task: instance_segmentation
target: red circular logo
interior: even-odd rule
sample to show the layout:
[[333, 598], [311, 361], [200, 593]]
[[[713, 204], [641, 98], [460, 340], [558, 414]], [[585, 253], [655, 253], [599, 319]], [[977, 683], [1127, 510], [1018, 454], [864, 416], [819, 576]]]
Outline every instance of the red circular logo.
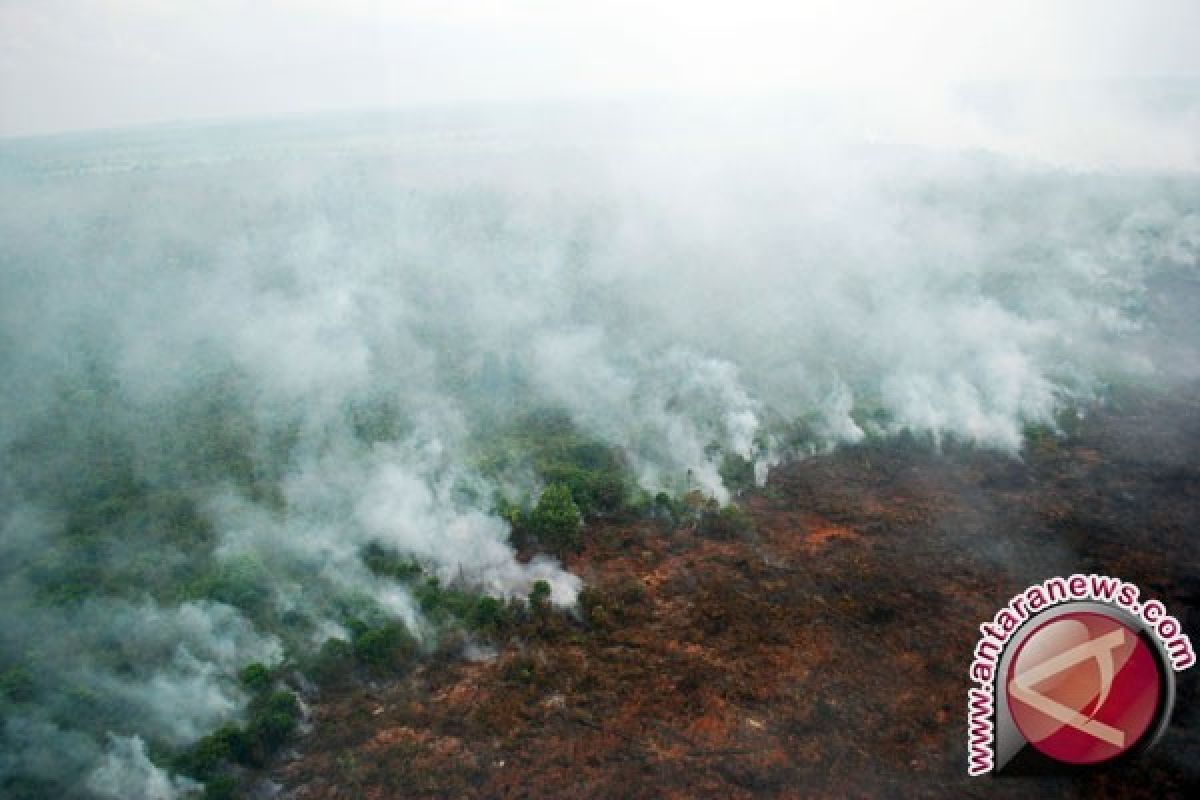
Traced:
[[1162, 684], [1158, 659], [1141, 637], [1120, 621], [1103, 613], [1081, 611], [1061, 615], [1035, 629], [1021, 644], [1010, 664], [1007, 677], [1008, 703], [1012, 719], [1026, 740], [1042, 753], [1059, 761], [1075, 764], [1092, 764], [1113, 758], [1135, 747], [1154, 721], [1162, 698]]

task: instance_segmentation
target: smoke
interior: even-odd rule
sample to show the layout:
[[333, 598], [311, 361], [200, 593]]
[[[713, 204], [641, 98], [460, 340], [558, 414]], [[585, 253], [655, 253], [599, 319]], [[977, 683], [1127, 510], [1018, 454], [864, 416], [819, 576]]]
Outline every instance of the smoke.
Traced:
[[173, 778], [152, 763], [146, 754], [144, 742], [136, 736], [128, 737], [110, 736], [108, 749], [100, 762], [88, 776], [87, 787], [99, 797], [121, 800], [128, 798], [143, 798], [147, 800], [171, 800], [192, 789], [198, 788], [195, 782], [182, 778]]
[[819, 99], [571, 107], [477, 114], [371, 115], [4, 142], [0, 154], [0, 453], [0, 671], [5, 675], [0, 780], [66, 796], [171, 797], [190, 788], [151, 759], [240, 716], [247, 700], [234, 676], [251, 661], [274, 665], [341, 634], [346, 609], [374, 608], [423, 637], [430, 625], [404, 586], [371, 573], [361, 558], [370, 543], [413, 557], [445, 583], [460, 581], [500, 597], [521, 596], [545, 579], [557, 605], [572, 605], [581, 582], [551, 559], [518, 560], [491, 500], [543, 489], [519, 461], [503, 473], [483, 467], [480, 446], [535, 408], [562, 409], [576, 428], [617, 449], [644, 490], [699, 490], [728, 502], [720, 458], [735, 453], [751, 463], [759, 483], [780, 459], [901, 430], [1019, 453], [1026, 425], [1054, 425], [1056, 413], [1125, 380], [1168, 381], [1183, 368], [1162, 345], [1146, 292], [1154, 281], [1200, 279], [1200, 182], [1182, 130], [1194, 130], [1195, 93], [1167, 111], [1128, 111], [1127, 129], [1154, 131], [1171, 144], [1148, 170], [1111, 155], [1127, 148], [1096, 133], [1088, 168], [1053, 156], [1061, 141], [1036, 134], [1038, 120], [988, 121], [1013, 107], [987, 97], [929, 137], [878, 109]]

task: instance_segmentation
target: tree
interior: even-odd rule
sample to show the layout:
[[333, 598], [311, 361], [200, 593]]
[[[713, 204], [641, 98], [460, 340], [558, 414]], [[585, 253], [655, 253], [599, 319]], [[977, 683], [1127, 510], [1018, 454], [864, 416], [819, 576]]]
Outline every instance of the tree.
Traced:
[[560, 550], [579, 547], [580, 542], [580, 532], [582, 524], [581, 514], [573, 499], [569, 486], [561, 483], [553, 483], [544, 490], [536, 506], [530, 515], [530, 529], [545, 546]]
[[270, 672], [266, 666], [260, 663], [255, 662], [248, 665], [239, 672], [239, 681], [246, 687], [256, 692], [262, 691], [270, 687], [272, 682]]
[[538, 611], [548, 607], [552, 593], [552, 589], [549, 583], [543, 580], [538, 580], [533, 585], [529, 597], [530, 606], [534, 611]]

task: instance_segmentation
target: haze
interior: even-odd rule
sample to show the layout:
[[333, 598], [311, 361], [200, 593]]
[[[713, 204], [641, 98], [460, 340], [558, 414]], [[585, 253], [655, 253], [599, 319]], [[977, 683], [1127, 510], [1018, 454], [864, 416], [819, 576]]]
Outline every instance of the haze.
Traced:
[[365, 0], [207, 0], [175, 4], [142, 0], [0, 0], [0, 135], [10, 136], [156, 122], [259, 114], [487, 101], [491, 103], [662, 92], [700, 94], [881, 88], [928, 91], [945, 84], [980, 80], [1089, 81], [1154, 77], [1196, 78], [1200, 69], [1193, 33], [1200, 28], [1200, 5], [1188, 0], [971, 3], [775, 2], [509, 2], [369, 2]]

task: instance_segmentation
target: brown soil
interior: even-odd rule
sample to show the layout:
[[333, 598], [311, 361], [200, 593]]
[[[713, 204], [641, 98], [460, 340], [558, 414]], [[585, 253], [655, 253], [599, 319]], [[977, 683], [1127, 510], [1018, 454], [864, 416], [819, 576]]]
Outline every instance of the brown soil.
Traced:
[[420, 797], [475, 798], [1027, 797], [1200, 797], [1200, 669], [1178, 674], [1178, 701], [1171, 726], [1158, 746], [1135, 762], [1084, 771], [967, 779], [965, 745], [967, 670], [980, 623], [1023, 587], [1053, 575], [1095, 571], [1132, 580], [1178, 615], [1193, 638], [1200, 637], [1200, 546], [1200, 389], [1192, 387], [1169, 400], [1130, 398], [1090, 416], [1076, 436], [1032, 443], [1022, 459], [950, 446], [939, 453], [904, 441], [848, 448], [776, 469], [766, 488], [741, 499], [753, 527], [737, 531], [651, 522], [594, 525], [585, 550], [567, 563], [596, 590], [586, 621], [548, 616], [537, 635], [510, 642], [487, 663], [442, 657], [393, 682], [326, 692], [317, 703], [314, 729], [272, 774], [293, 800]]

